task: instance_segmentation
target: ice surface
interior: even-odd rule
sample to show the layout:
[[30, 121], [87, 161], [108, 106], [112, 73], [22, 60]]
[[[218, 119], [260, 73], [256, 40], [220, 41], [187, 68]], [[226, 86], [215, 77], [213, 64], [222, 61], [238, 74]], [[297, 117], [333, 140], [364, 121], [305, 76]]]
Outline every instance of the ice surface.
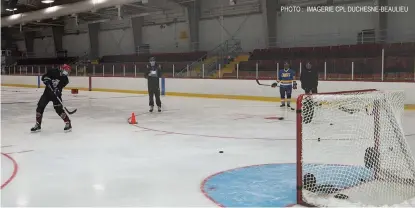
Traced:
[[[73, 132], [63, 133], [64, 124], [56, 114], [51, 104], [46, 108], [42, 132], [34, 134], [29, 132], [35, 121], [36, 103], [43, 90], [6, 87], [2, 87], [1, 134], [2, 152], [10, 154], [18, 163], [19, 169], [15, 179], [1, 192], [1, 206], [30, 206], [35, 207], [60, 206], [217, 206], [204, 196], [200, 189], [201, 182], [211, 174], [238, 167], [259, 164], [295, 162], [295, 113], [281, 110], [278, 103], [256, 102], [248, 101], [175, 97], [162, 97], [165, 112], [148, 114], [148, 95], [93, 92], [80, 91], [79, 95], [71, 95], [69, 91], [64, 92], [63, 100], [69, 109], [77, 108], [78, 112], [71, 116], [73, 124]], [[409, 122], [415, 123], [414, 113], [410, 112], [404, 119], [408, 134], [415, 133]], [[4, 175], [11, 173], [11, 163], [2, 158], [2, 183]], [[138, 125], [133, 126], [126, 123], [132, 112], [136, 113]], [[284, 121], [264, 119], [264, 117], [285, 116]], [[414, 145], [415, 135], [408, 136], [409, 144]], [[221, 149], [224, 153], [218, 154]]]

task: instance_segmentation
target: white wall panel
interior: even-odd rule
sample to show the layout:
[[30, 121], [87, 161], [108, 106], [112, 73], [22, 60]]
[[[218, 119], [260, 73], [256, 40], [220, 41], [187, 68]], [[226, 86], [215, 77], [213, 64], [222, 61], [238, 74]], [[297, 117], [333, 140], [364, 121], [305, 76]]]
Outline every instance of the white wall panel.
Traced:
[[414, 24], [415, 16], [415, 0], [389, 0], [389, 6], [409, 6], [409, 11], [405, 13], [391, 13], [393, 12], [388, 13], [388, 38], [389, 42], [415, 42], [415, 22]]
[[256, 48], [261, 48], [265, 47], [264, 40], [265, 35], [264, 32], [266, 27], [265, 22], [262, 14], [252, 14], [254, 15], [249, 15], [229, 17], [225, 17], [223, 21], [223, 28], [220, 19], [201, 20], [199, 28], [200, 30], [199, 38], [200, 42], [200, 50], [210, 50], [214, 48], [220, 44], [224, 41], [229, 39], [233, 37], [237, 39], [241, 40], [242, 49], [245, 51], [250, 51]]
[[24, 40], [20, 40], [15, 42], [19, 51], [26, 51], [26, 45]]
[[127, 28], [129, 29], [116, 30], [112, 30], [100, 31], [99, 36], [99, 56], [112, 55], [131, 54], [135, 52], [134, 46], [133, 33], [131, 28]]
[[[307, 12], [293, 13], [284, 12], [279, 16], [277, 18], [277, 39], [280, 47], [311, 46], [318, 46], [344, 44], [356, 44], [357, 39], [357, 35], [361, 30], [368, 29], [376, 29], [378, 17], [377, 13], [368, 13], [360, 12], [356, 13], [342, 12], [326, 12], [322, 13], [314, 12]], [[366, 3], [351, 4], [348, 6], [359, 5], [368, 5], [367, 1]]]
[[[201, 6], [202, 10], [214, 8], [221, 7], [221, 6], [226, 7], [231, 6], [230, 4], [230, 0], [201, 0]], [[260, 1], [258, 0], [237, 0], [237, 5], [246, 4], [250, 4], [257, 3]]]
[[37, 58], [41, 58], [54, 57], [56, 56], [55, 46], [54, 45], [54, 41], [52, 37], [47, 37], [43, 38], [35, 38], [34, 41], [34, 53]]
[[[162, 29], [159, 25], [155, 25], [147, 26], [143, 27], [143, 44], [150, 44], [151, 52], [156, 53], [183, 52], [189, 50], [189, 42], [190, 37], [189, 28], [188, 24], [180, 22], [181, 23], [173, 23], [166, 26]], [[180, 38], [180, 32], [185, 32], [188, 37], [184, 39]]]
[[86, 53], [89, 53], [89, 37], [88, 33], [82, 33], [78, 35], [67, 35], [63, 36], [63, 48], [68, 51], [68, 56], [74, 57], [75, 56], [82, 56]]

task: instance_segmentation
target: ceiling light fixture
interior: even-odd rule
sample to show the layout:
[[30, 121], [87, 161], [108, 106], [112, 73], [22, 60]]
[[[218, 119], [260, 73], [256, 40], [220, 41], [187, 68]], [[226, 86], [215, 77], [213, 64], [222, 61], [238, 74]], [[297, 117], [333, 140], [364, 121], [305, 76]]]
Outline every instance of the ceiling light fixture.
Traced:
[[9, 11], [17, 11], [17, 8], [11, 8], [13, 9], [7, 8], [4, 10]]
[[43, 0], [40, 2], [47, 4], [55, 3], [54, 2], [54, 0]]

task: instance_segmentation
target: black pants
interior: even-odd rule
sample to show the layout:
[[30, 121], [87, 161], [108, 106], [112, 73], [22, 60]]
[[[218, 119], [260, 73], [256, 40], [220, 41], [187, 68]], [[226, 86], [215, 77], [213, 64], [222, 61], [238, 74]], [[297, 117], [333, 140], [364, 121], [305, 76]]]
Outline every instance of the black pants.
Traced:
[[[61, 104], [58, 100], [56, 96], [51, 92], [47, 91], [45, 91], [40, 98], [37, 105], [36, 114], [36, 122], [40, 124], [42, 123], [42, 119], [44, 111], [47, 105], [52, 101], [55, 110], [58, 115], [66, 122], [70, 121], [69, 120]], [[61, 99], [63, 98], [59, 97], [60, 100], [63, 100]]]
[[304, 88], [305, 94], [310, 94], [310, 93], [314, 94], [319, 93], [317, 91], [317, 87], [313, 88]]
[[149, 106], [154, 106], [154, 96], [156, 99], [156, 105], [159, 107], [161, 107], [160, 92], [160, 90], [158, 86], [156, 87], [150, 87], [148, 88], [149, 100]]

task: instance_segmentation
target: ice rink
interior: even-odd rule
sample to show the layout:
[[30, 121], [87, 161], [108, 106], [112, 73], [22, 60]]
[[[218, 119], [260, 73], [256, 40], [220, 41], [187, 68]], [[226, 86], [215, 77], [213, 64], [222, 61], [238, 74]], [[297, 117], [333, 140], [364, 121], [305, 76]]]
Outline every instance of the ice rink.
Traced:
[[[2, 87], [1, 132], [1, 153], [6, 153], [9, 157], [3, 154], [1, 160], [2, 175], [1, 206], [6, 207], [20, 206], [42, 207], [81, 206], [178, 206], [216, 206], [221, 205], [211, 200], [203, 186], [207, 178], [216, 173], [240, 167], [262, 164], [294, 163], [296, 154], [295, 137], [295, 111], [281, 110], [278, 103], [234, 100], [175, 97], [162, 97], [164, 112], [148, 113], [148, 96], [144, 95], [80, 91], [77, 96], [65, 90], [63, 98], [68, 109], [79, 109], [71, 116], [73, 129], [70, 133], [63, 133], [64, 124], [50, 103], [45, 111], [41, 133], [30, 133], [30, 129], [35, 123], [35, 115], [36, 103], [44, 89]], [[411, 147], [415, 149], [415, 111], [405, 111], [404, 128], [407, 140]], [[260, 191], [250, 193], [251, 198], [243, 199], [249, 201], [260, 201], [263, 193], [262, 187]], [[271, 177], [266, 171], [256, 175], [258, 181], [264, 182]], [[138, 125], [131, 125], [126, 122], [133, 111], [136, 115]], [[233, 183], [240, 190], [244, 190], [245, 183]], [[285, 116], [285, 121], [271, 119], [276, 116]], [[277, 196], [267, 196], [277, 201]]]

